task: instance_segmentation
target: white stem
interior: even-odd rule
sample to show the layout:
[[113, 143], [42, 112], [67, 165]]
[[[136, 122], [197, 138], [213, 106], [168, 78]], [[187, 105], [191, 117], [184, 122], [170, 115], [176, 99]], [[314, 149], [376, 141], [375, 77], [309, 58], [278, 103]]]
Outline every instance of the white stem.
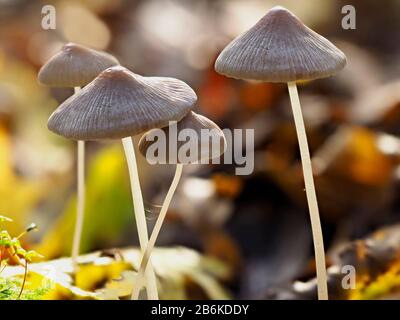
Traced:
[[[148, 243], [148, 234], [144, 207], [138, 172], [134, 147], [133, 142], [131, 137], [122, 138], [122, 142], [124, 149], [130, 175], [131, 189], [133, 200], [134, 211], [141, 251], [144, 252]], [[150, 300], [158, 300], [158, 296], [156, 278], [150, 261], [150, 263], [145, 273], [146, 281], [147, 295]]]
[[[78, 141], [77, 144], [77, 209], [75, 226], [74, 233], [72, 251], [72, 259], [73, 269], [76, 273], [78, 265], [78, 258], [80, 251], [80, 245], [83, 225], [84, 217], [85, 195], [85, 141]], [[77, 93], [80, 91], [80, 87], [75, 87], [73, 92]]]
[[139, 270], [136, 279], [134, 288], [132, 293], [131, 300], [138, 300], [141, 289], [142, 288], [143, 276], [150, 266], [148, 263], [150, 259], [152, 251], [154, 247], [162, 226], [167, 212], [172, 199], [182, 174], [183, 166], [182, 164], [177, 164], [175, 174], [171, 185], [169, 189], [154, 227], [148, 244], [144, 253], [142, 257]]
[[327, 275], [326, 271], [325, 256], [322, 231], [316, 195], [312, 171], [312, 168], [307, 139], [301, 107], [296, 84], [295, 82], [289, 82], [288, 85], [289, 92], [294, 118], [298, 139], [302, 164], [307, 198], [309, 209], [314, 246], [316, 265], [318, 292], [318, 300], [328, 300]]
[[84, 173], [85, 141], [78, 141], [77, 144], [78, 157], [77, 172], [77, 211], [73, 242], [72, 255], [72, 261], [75, 272], [78, 266], [78, 258], [80, 251], [80, 245], [83, 226], [84, 216], [85, 190]]

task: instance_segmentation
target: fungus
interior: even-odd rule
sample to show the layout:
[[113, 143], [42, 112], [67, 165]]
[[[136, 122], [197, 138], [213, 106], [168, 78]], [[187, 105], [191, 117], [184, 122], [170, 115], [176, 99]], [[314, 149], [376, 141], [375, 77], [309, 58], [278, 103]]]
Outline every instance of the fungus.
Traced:
[[250, 29], [232, 41], [221, 53], [218, 57], [215, 64], [215, 70], [219, 73], [232, 78], [257, 80], [271, 82], [287, 83], [298, 139], [311, 222], [313, 236], [318, 286], [318, 299], [323, 300], [328, 299], [327, 281], [324, 249], [322, 232], [315, 190], [310, 157], [304, 123], [297, 89], [296, 81], [311, 80], [328, 77], [343, 69], [346, 64], [346, 56], [329, 41], [306, 26], [293, 14], [285, 8], [278, 6], [273, 8]]
[[[144, 252], [148, 243], [148, 234], [144, 207], [137, 166], [135, 152], [131, 136], [156, 128], [167, 126], [170, 121], [179, 121], [188, 113], [197, 100], [197, 96], [187, 84], [177, 79], [161, 77], [145, 77], [135, 74], [122, 66], [116, 66], [107, 69], [77, 94], [72, 96], [59, 106], [48, 120], [48, 128], [52, 131], [69, 139], [82, 140], [121, 139], [127, 160], [130, 178], [135, 217], [141, 250]], [[146, 272], [146, 283], [148, 298], [153, 299], [158, 299], [156, 280], [151, 262]]]
[[[51, 58], [40, 70], [38, 75], [38, 79], [41, 84], [51, 87], [73, 87], [75, 94], [79, 92], [80, 88], [86, 85], [107, 68], [119, 64], [118, 60], [110, 54], [88, 48], [72, 43], [68, 43], [62, 47], [60, 51]], [[72, 248], [72, 261], [75, 271], [78, 264], [77, 260], [79, 255], [84, 216], [85, 196], [85, 180], [84, 176], [85, 150], [85, 142], [78, 139], [77, 146], [77, 213]]]
[[[193, 112], [191, 112], [180, 121], [162, 129], [154, 129], [146, 133], [141, 139], [139, 143], [139, 150], [146, 159], [152, 163], [158, 162], [162, 164], [175, 164], [176, 168], [173, 180], [167, 194], [154, 227], [146, 249], [143, 254], [135, 284], [132, 294], [132, 299], [137, 300], [141, 289], [143, 276], [145, 273], [150, 257], [166, 215], [173, 196], [180, 180], [184, 165], [192, 163], [203, 163], [212, 159], [220, 157], [224, 152], [226, 148], [226, 142], [224, 134], [220, 128], [213, 122], [207, 118]], [[160, 148], [151, 148], [156, 145], [155, 136], [161, 137], [165, 137], [166, 144]], [[170, 133], [175, 130], [175, 134]]]

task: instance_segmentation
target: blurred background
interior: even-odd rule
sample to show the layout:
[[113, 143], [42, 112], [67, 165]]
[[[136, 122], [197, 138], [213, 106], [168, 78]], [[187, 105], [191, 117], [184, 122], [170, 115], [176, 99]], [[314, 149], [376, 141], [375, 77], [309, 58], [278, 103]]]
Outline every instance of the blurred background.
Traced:
[[[46, 129], [47, 118], [57, 106], [74, 92], [70, 89], [51, 89], [38, 85], [36, 77], [41, 66], [67, 42], [74, 42], [113, 53], [124, 66], [141, 75], [171, 76], [184, 80], [195, 89], [199, 98], [196, 111], [212, 119], [222, 128], [255, 128], [255, 171], [249, 176], [235, 176], [235, 165], [187, 165], [158, 242], [160, 246], [183, 245], [219, 259], [228, 265], [231, 271], [224, 283], [234, 298], [294, 298], [312, 296], [308, 287], [290, 287], [295, 280], [308, 281], [315, 275], [311, 233], [295, 130], [285, 85], [233, 80], [216, 74], [213, 67], [217, 55], [235, 37], [253, 25], [274, 5], [283, 5], [292, 11], [310, 27], [336, 44], [348, 57], [348, 66], [335, 77], [301, 84], [299, 89], [312, 156], [329, 266], [340, 264], [345, 257], [365, 262], [365, 255], [378, 263], [400, 248], [400, 192], [400, 41], [400, 0], [377, 1], [307, 0], [299, 1], [245, 0], [78, 0], [70, 1], [0, 0], [0, 213], [15, 220], [10, 231], [16, 233], [34, 221], [40, 230], [24, 239], [26, 246], [37, 249], [47, 260], [70, 254], [75, 214], [75, 144], [53, 134]], [[137, 245], [127, 170], [120, 142], [90, 142], [87, 146], [87, 199], [82, 251]], [[139, 165], [149, 225], [154, 223], [174, 172], [173, 166], [150, 166], [141, 155]], [[42, 6], [48, 4], [56, 7], [56, 30], [42, 30]], [[356, 8], [356, 30], [344, 30], [341, 26], [343, 6], [349, 4]], [[373, 239], [387, 239], [389, 234], [393, 242], [361, 242], [372, 232], [379, 232]], [[378, 264], [380, 272], [386, 272], [389, 266]], [[372, 273], [369, 259], [364, 273]], [[334, 283], [334, 271], [330, 279]]]

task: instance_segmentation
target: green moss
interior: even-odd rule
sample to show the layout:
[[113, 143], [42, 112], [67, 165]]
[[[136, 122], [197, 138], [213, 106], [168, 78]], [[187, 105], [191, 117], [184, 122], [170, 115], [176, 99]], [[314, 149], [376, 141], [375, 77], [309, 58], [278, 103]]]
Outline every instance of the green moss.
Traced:
[[24, 289], [22, 294], [20, 298], [19, 297], [21, 289], [22, 283], [22, 279], [18, 278], [4, 278], [0, 277], [0, 300], [14, 300], [18, 299], [25, 300], [41, 300], [45, 294], [49, 291], [49, 288], [44, 287], [40, 287], [36, 289], [32, 290], [28, 290]]

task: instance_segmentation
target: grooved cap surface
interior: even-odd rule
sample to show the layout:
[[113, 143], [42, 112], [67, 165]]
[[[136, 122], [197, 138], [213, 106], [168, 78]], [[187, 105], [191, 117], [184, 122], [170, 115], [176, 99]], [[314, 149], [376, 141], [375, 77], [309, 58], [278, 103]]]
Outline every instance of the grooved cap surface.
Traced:
[[116, 66], [103, 71], [96, 79], [68, 99], [57, 108], [48, 120], [48, 128], [52, 131], [67, 138], [78, 140], [116, 139], [132, 136], [154, 128], [160, 128], [168, 125], [170, 121], [178, 121], [185, 116], [198, 100], [194, 91], [184, 82], [174, 78], [158, 77], [145, 77], [135, 74], [122, 66]]
[[[139, 142], [139, 150], [144, 157], [149, 161], [155, 162], [162, 158], [166, 161], [160, 161], [161, 164], [175, 164], [180, 163], [182, 164], [197, 163], [203, 160], [218, 158], [223, 154], [226, 148], [226, 140], [223, 131], [211, 120], [203, 116], [191, 111], [180, 121], [162, 129], [155, 129], [150, 131], [143, 135]], [[159, 134], [163, 134], [166, 139], [164, 144], [157, 141]], [[154, 152], [150, 148], [156, 144], [162, 148], [157, 148], [158, 153], [154, 157]], [[180, 156], [179, 151], [183, 152], [185, 156]], [[190, 152], [195, 149], [198, 152]], [[203, 131], [203, 139], [202, 136], [202, 129]]]
[[83, 87], [89, 83], [103, 71], [108, 68], [119, 64], [118, 60], [110, 54], [104, 52], [98, 51], [79, 45], [72, 43], [68, 43], [44, 65], [41, 68], [38, 75], [38, 79], [41, 84], [52, 87]]
[[215, 70], [220, 74], [239, 79], [249, 79], [273, 82], [286, 82], [302, 80], [311, 80], [331, 76], [346, 66], [346, 56], [329, 41], [306, 26], [293, 14], [283, 7], [274, 7], [249, 30], [232, 41], [221, 53], [215, 62]]

